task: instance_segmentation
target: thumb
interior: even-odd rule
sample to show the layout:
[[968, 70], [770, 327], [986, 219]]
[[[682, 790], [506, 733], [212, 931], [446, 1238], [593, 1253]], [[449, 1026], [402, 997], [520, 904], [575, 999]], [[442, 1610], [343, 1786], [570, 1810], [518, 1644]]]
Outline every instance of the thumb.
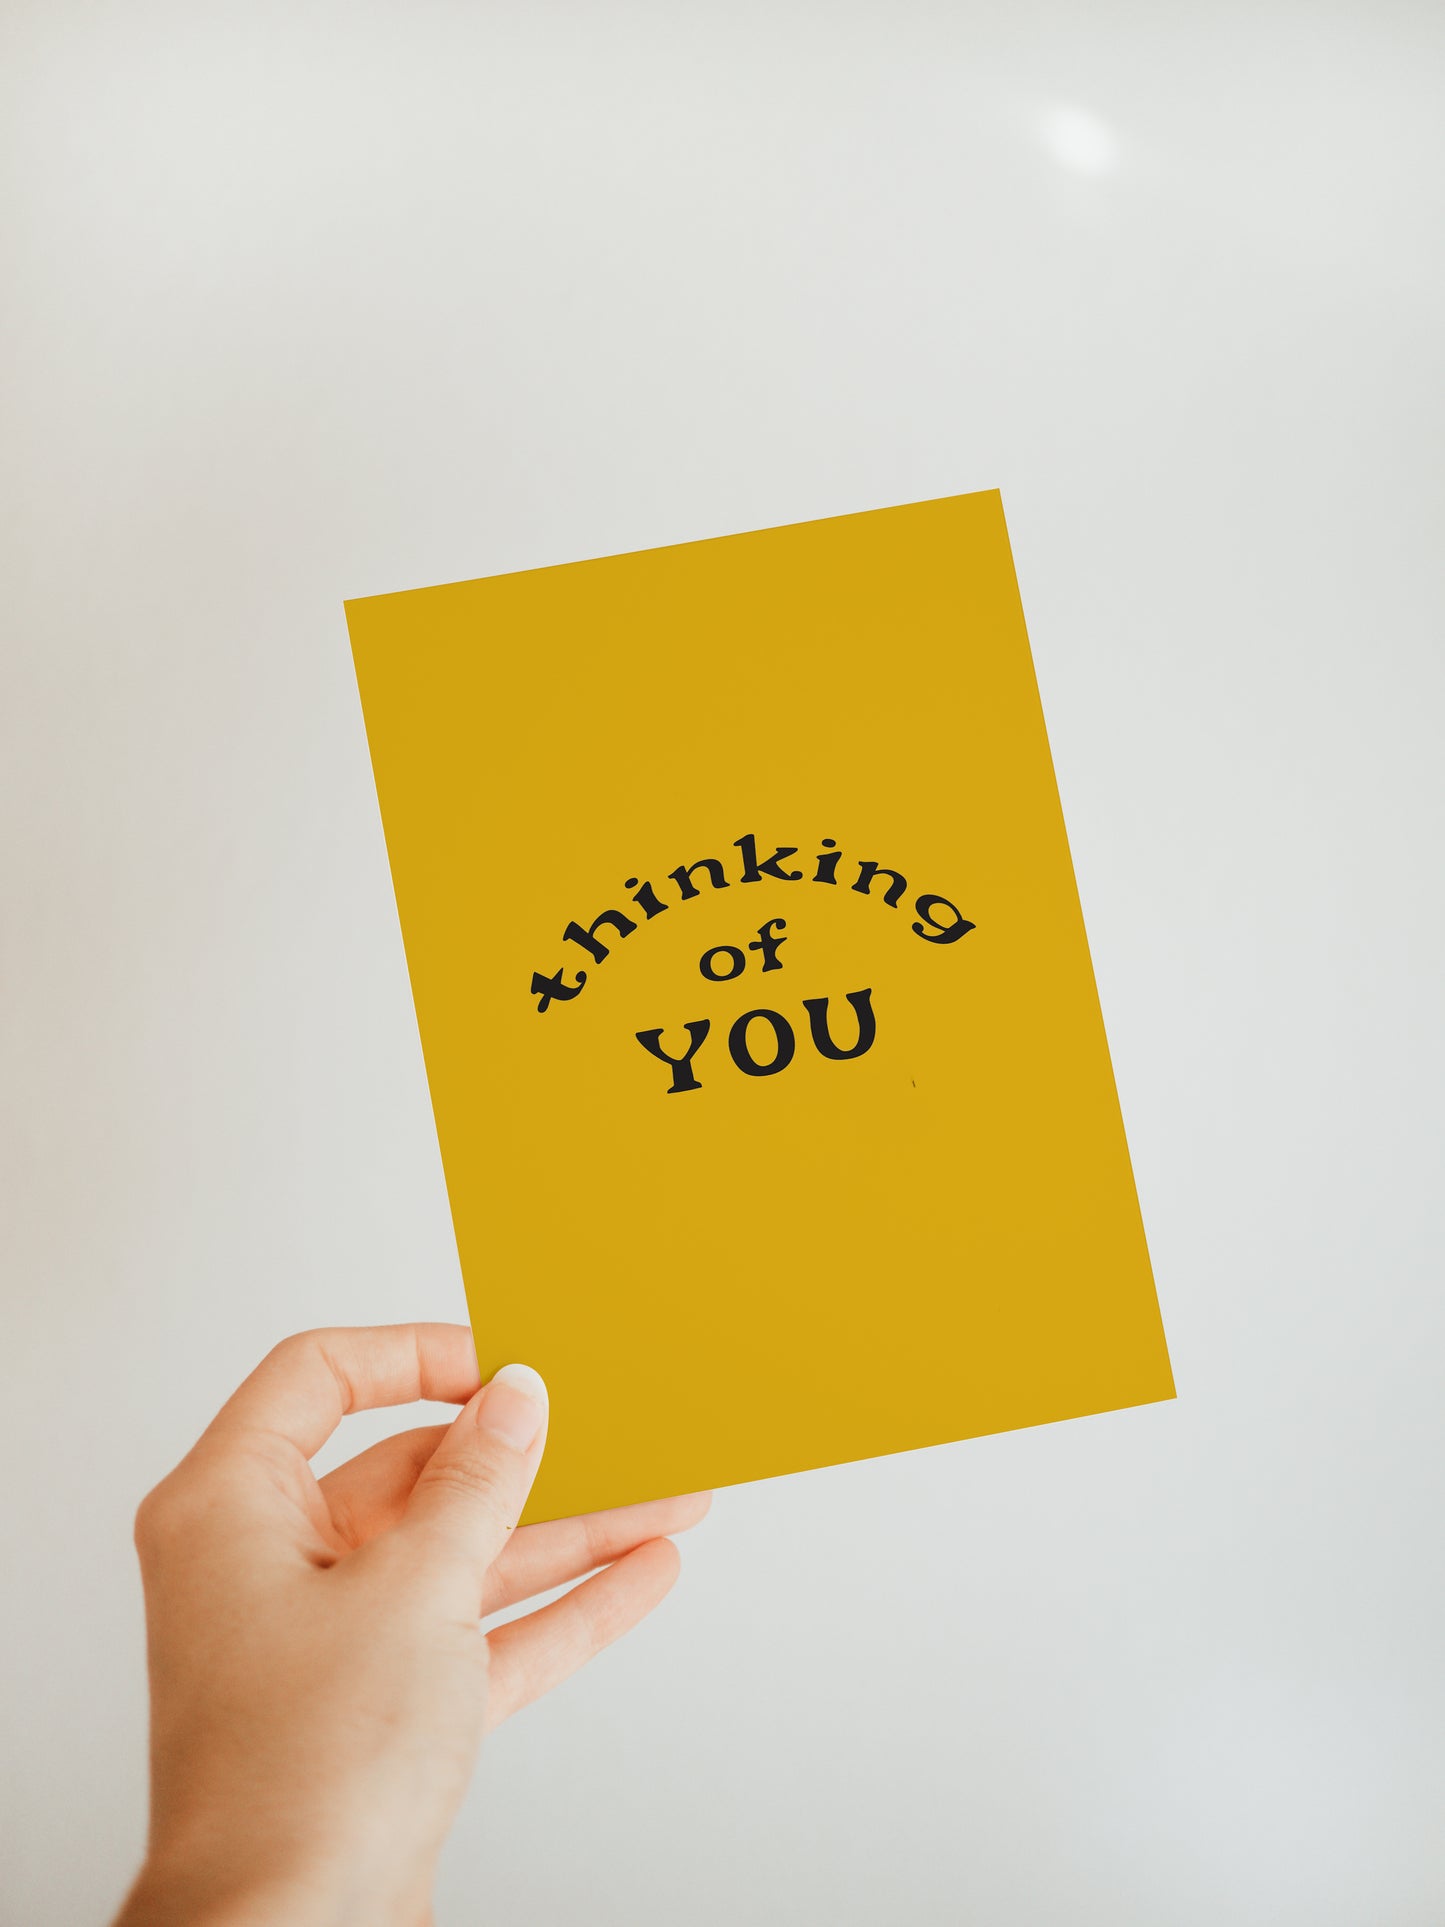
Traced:
[[418, 1478], [397, 1533], [405, 1539], [429, 1541], [446, 1563], [463, 1571], [477, 1589], [512, 1534], [531, 1487], [542, 1455], [548, 1412], [547, 1390], [539, 1373], [524, 1364], [504, 1366], [462, 1409]]

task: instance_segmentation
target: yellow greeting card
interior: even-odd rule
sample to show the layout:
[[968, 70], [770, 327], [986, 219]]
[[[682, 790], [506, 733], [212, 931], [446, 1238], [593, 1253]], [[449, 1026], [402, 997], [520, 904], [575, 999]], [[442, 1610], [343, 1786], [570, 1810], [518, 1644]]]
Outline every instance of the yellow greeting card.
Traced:
[[549, 1447], [527, 1517], [551, 1517], [1164, 1399], [1172, 1380], [1000, 501], [988, 492], [352, 602], [347, 614], [462, 1268], [483, 1373], [520, 1358], [544, 1373], [554, 1400]]

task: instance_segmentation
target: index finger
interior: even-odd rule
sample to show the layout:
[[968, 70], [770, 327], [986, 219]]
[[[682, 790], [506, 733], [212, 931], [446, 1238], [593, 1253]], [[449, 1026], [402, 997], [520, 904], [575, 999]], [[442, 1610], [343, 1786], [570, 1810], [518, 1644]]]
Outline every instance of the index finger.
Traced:
[[203, 1435], [203, 1441], [232, 1440], [250, 1433], [283, 1438], [309, 1459], [323, 1446], [345, 1414], [425, 1399], [464, 1405], [481, 1384], [471, 1330], [461, 1325], [420, 1323], [388, 1326], [320, 1329], [294, 1335], [275, 1347], [229, 1399]]

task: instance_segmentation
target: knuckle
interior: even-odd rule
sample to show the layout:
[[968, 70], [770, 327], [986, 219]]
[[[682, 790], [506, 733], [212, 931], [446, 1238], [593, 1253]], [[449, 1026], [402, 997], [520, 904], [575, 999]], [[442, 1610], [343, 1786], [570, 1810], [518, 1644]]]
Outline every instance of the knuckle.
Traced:
[[136, 1511], [133, 1536], [137, 1552], [143, 1560], [156, 1555], [172, 1540], [183, 1523], [188, 1507], [183, 1484], [175, 1473], [171, 1473], [157, 1484], [141, 1501]]
[[160, 1487], [153, 1489], [142, 1498], [135, 1514], [133, 1530], [133, 1540], [136, 1550], [142, 1557], [146, 1556], [156, 1539], [158, 1528], [158, 1512], [161, 1505]]
[[271, 1358], [284, 1361], [309, 1354], [325, 1341], [326, 1333], [320, 1327], [291, 1334], [276, 1343], [269, 1354]]
[[357, 1409], [358, 1402], [355, 1384], [347, 1365], [349, 1342], [354, 1335], [342, 1327], [316, 1327], [292, 1334], [279, 1342], [268, 1356], [283, 1368], [314, 1372], [319, 1363], [334, 1381], [343, 1412], [349, 1413]]
[[484, 1460], [467, 1457], [458, 1457], [432, 1461], [422, 1477], [429, 1488], [443, 1496], [459, 1498], [508, 1530], [514, 1525], [519, 1508], [512, 1488], [513, 1483], [502, 1469]]
[[225, 1470], [197, 1448], [143, 1497], [136, 1511], [133, 1532], [135, 1547], [143, 1565], [194, 1548], [197, 1538], [211, 1530], [216, 1519], [225, 1515], [236, 1490], [234, 1477], [228, 1478]]
[[608, 1563], [615, 1555], [615, 1548], [605, 1519], [600, 1516], [594, 1516], [585, 1522], [583, 1528], [583, 1554], [587, 1561], [587, 1570], [594, 1570]]
[[609, 1589], [598, 1586], [586, 1600], [583, 1609], [583, 1628], [585, 1648], [589, 1654], [595, 1654], [608, 1645], [623, 1629], [625, 1622], [621, 1612]]

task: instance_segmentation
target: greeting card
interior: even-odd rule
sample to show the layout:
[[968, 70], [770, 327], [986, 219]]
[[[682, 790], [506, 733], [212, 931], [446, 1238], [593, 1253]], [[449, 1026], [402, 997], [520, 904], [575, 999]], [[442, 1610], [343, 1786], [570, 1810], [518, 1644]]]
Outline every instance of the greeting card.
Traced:
[[519, 1358], [543, 1372], [552, 1393], [552, 1431], [527, 1518], [551, 1517], [1165, 1399], [1172, 1378], [999, 496], [988, 492], [355, 601], [348, 621], [460, 1258], [483, 1373]]

